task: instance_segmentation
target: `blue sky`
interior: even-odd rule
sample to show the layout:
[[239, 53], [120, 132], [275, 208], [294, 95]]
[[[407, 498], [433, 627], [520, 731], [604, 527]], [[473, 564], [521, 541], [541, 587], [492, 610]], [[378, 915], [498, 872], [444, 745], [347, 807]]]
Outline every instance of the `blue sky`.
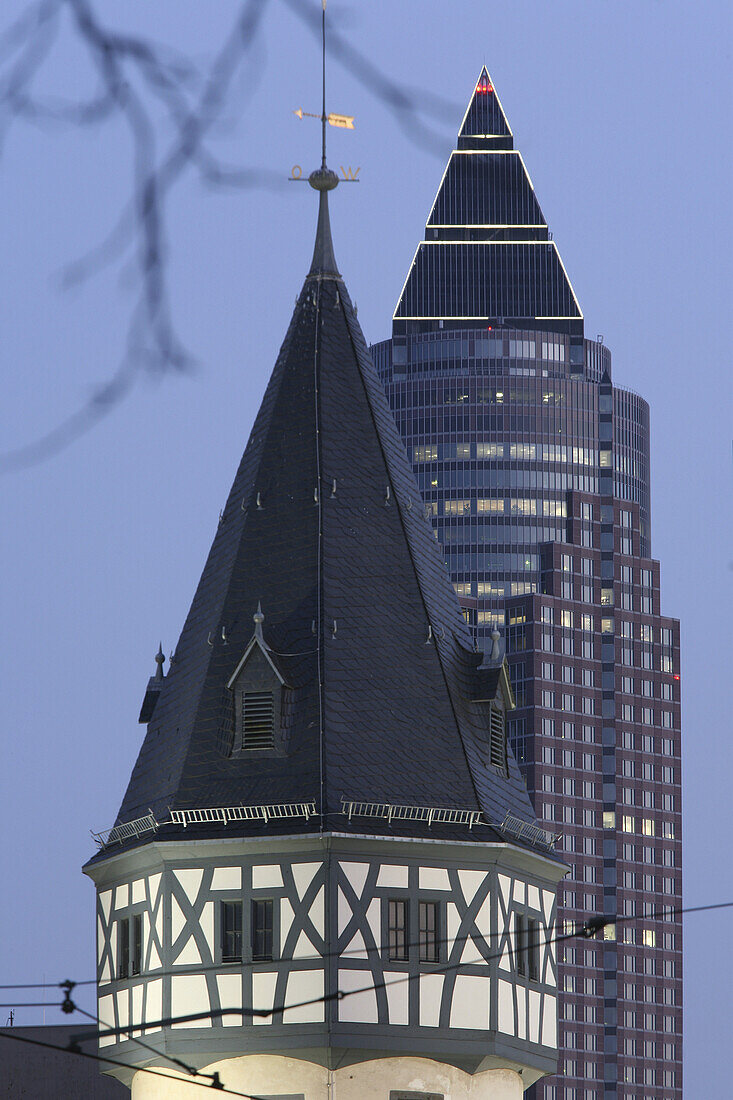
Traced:
[[[587, 334], [602, 333], [612, 351], [615, 381], [641, 392], [652, 409], [653, 554], [662, 561], [663, 611], [682, 618], [686, 905], [733, 900], [733, 876], [727, 838], [731, 761], [728, 679], [731, 649], [731, 399], [730, 378], [732, 119], [730, 4], [613, 0], [449, 4], [432, 0], [330, 0], [330, 18], [389, 74], [415, 89], [429, 116], [436, 96], [448, 106], [433, 118], [437, 147], [426, 148], [342, 65], [330, 65], [330, 108], [356, 116], [356, 129], [331, 132], [331, 164], [360, 166], [360, 185], [339, 188], [331, 205], [336, 252], [368, 341], [389, 336], [391, 315], [477, 73], [487, 63], [586, 318]], [[189, 374], [141, 378], [129, 398], [93, 431], [48, 462], [2, 476], [3, 756], [0, 778], [3, 902], [0, 912], [0, 980], [35, 981], [93, 977], [93, 889], [79, 869], [93, 849], [88, 831], [112, 824], [141, 741], [137, 714], [158, 642], [173, 649], [311, 254], [316, 212], [311, 192], [301, 184], [216, 194], [185, 177], [166, 205], [174, 323], [197, 362]], [[104, 270], [73, 291], [60, 290], [59, 271], [105, 236], [130, 194], [130, 145], [122, 125], [85, 129], [14, 126], [6, 133], [0, 164], [2, 450], [22, 445], [76, 410], [117, 367], [137, 286], [130, 260]], [[282, 1], [270, 0], [261, 41], [211, 143], [223, 159], [288, 175], [293, 165], [316, 166], [318, 124], [293, 117], [295, 107], [318, 111], [320, 78], [316, 44]], [[686, 919], [686, 1071], [689, 1096], [728, 1094], [725, 1051], [733, 1012], [730, 911]], [[143, 31], [206, 63], [237, 10], [234, 1], [98, 1], [95, 8], [115, 26]], [[50, 55], [38, 90], [67, 97], [93, 92], [93, 74], [70, 34], [64, 32]], [[16, 1022], [40, 1022], [40, 1012], [19, 1009]]]

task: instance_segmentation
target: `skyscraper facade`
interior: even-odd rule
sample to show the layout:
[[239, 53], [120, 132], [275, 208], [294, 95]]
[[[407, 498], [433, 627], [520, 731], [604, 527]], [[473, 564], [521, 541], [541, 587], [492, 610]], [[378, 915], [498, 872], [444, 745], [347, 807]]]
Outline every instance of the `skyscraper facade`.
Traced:
[[511, 741], [543, 824], [558, 835], [572, 869], [562, 889], [561, 916], [569, 929], [593, 914], [619, 917], [594, 940], [568, 945], [560, 955], [560, 1071], [557, 1078], [534, 1086], [541, 1100], [677, 1100], [681, 1095], [681, 922], [681, 864], [679, 624], [660, 613], [659, 564], [651, 558], [648, 405], [639, 395], [611, 383], [611, 354], [601, 338], [586, 339], [582, 312], [487, 69], [481, 71], [394, 314], [391, 337], [371, 350], [425, 500], [427, 512], [478, 648], [486, 648], [495, 629], [505, 631], [518, 709], [510, 720]]

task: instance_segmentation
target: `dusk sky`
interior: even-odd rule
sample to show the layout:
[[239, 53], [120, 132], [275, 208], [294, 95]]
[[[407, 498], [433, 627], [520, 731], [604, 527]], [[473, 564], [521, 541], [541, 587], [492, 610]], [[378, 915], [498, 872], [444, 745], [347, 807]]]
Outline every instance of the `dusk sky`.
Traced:
[[[733, 553], [731, 510], [731, 353], [727, 343], [733, 300], [733, 154], [733, 6], [724, 0], [699, 4], [662, 0], [520, 0], [492, 4], [461, 0], [329, 0], [329, 18], [384, 74], [415, 92], [430, 142], [334, 58], [329, 65], [329, 109], [356, 116], [355, 130], [329, 132], [331, 167], [360, 167], [359, 185], [338, 187], [331, 204], [336, 255], [369, 343], [390, 336], [391, 316], [480, 67], [487, 64], [585, 316], [587, 336], [601, 334], [612, 352], [614, 383], [634, 389], [650, 402], [652, 437], [652, 555], [662, 561], [662, 610], [682, 622], [684, 904], [691, 906], [733, 901], [729, 809], [733, 758], [730, 711]], [[320, 110], [320, 61], [316, 42], [285, 0], [269, 0], [260, 33], [208, 144], [224, 162], [265, 171], [281, 184], [215, 192], [187, 172], [171, 191], [165, 209], [173, 324], [196, 364], [187, 374], [140, 372], [132, 392], [103, 421], [64, 450], [26, 468], [7, 463], [0, 477], [2, 500], [2, 691], [0, 983], [94, 978], [94, 889], [79, 869], [96, 849], [89, 833], [113, 824], [145, 730], [136, 720], [159, 640], [167, 655], [173, 650], [310, 259], [316, 218], [316, 197], [305, 184], [286, 182], [294, 164], [306, 175], [319, 161], [319, 125], [292, 112]], [[73, 414], [112, 376], [121, 360], [139, 285], [132, 251], [72, 290], [61, 289], [62, 269], [104, 239], [132, 195], [130, 136], [118, 119], [85, 128], [34, 125], [0, 116], [0, 324], [4, 388], [0, 452], [21, 449]], [[731, 1091], [728, 1050], [733, 1016], [732, 909], [685, 917], [685, 1091], [691, 1098], [728, 1096]], [[153, 37], [206, 67], [239, 10], [235, 0], [96, 1], [95, 10], [112, 27]], [[94, 94], [93, 67], [66, 24], [37, 78], [37, 92], [58, 102]], [[65, 1022], [58, 1009], [17, 1008], [16, 1024]], [[173, 136], [158, 108], [158, 156], [163, 156]], [[29, 4], [5, 0], [0, 28]], [[1, 999], [18, 1005], [41, 997], [20, 991]], [[91, 986], [78, 999], [92, 1009]]]

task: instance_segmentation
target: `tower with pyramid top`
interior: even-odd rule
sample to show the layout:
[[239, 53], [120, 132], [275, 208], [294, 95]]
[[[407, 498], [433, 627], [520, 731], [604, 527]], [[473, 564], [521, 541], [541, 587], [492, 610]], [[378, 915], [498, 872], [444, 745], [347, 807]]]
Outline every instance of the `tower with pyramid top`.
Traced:
[[560, 1057], [563, 1073], [533, 1086], [532, 1100], [634, 1100], [642, 1094], [680, 1100], [682, 1093], [681, 753], [679, 623], [661, 612], [660, 565], [651, 558], [649, 406], [638, 393], [613, 384], [611, 354], [603, 339], [585, 337], [583, 315], [494, 86], [485, 67], [472, 88], [467, 110], [394, 311], [391, 337], [371, 349], [473, 641], [487, 653], [497, 628], [505, 634], [516, 708], [508, 718], [509, 739], [542, 826], [558, 833], [572, 870], [561, 886], [559, 912], [564, 927], [574, 930], [592, 917], [605, 921], [602, 942], [564, 946], [560, 959]]
[[499, 634], [488, 656], [476, 652], [434, 540], [415, 481], [333, 254], [327, 196], [337, 181], [325, 163], [309, 180], [319, 193], [319, 218], [313, 258], [167, 674], [150, 679], [141, 715], [147, 731], [117, 818], [85, 869], [97, 887], [99, 1051], [119, 1063], [111, 1070], [131, 1085], [134, 1098], [190, 1096], [192, 1080], [278, 1100], [518, 1099], [527, 1085], [556, 1067], [555, 895], [564, 867], [536, 818], [505, 733], [514, 702]]

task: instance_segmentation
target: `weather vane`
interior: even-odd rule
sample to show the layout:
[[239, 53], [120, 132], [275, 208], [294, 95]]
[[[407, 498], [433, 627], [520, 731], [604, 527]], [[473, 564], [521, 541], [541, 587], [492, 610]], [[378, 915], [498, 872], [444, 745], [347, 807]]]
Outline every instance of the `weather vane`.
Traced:
[[[307, 181], [318, 190], [335, 188], [339, 181], [338, 176], [326, 167], [326, 124], [344, 129], [354, 129], [354, 117], [326, 111], [326, 0], [322, 0], [322, 109], [320, 114], [306, 111], [299, 107], [293, 112], [301, 120], [305, 117], [320, 119], [322, 132], [322, 160], [320, 169], [312, 173]], [[350, 166], [346, 169], [340, 165], [343, 182], [358, 182], [359, 166], [354, 171]], [[304, 179], [301, 166], [297, 164], [292, 168], [291, 180], [299, 181]]]

